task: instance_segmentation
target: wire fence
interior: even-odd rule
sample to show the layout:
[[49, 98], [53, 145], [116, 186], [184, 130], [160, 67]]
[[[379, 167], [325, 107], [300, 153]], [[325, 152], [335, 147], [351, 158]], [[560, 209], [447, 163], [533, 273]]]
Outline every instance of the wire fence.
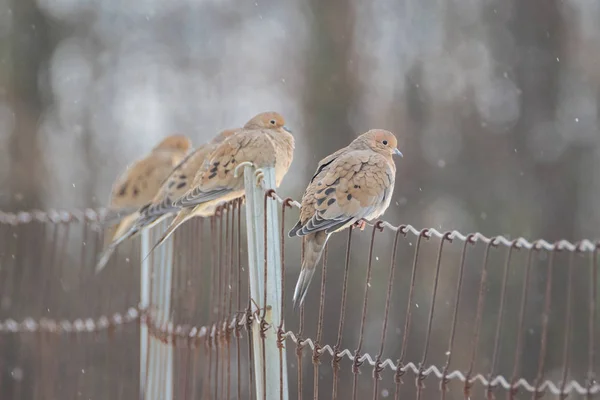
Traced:
[[[286, 399], [358, 399], [407, 398], [438, 399], [487, 398], [598, 398], [600, 362], [597, 351], [600, 344], [598, 243], [585, 240], [577, 243], [536, 241], [423, 229], [379, 221], [362, 230], [348, 229], [331, 237], [302, 309], [296, 313], [291, 306], [291, 294], [299, 271], [301, 242], [287, 237], [287, 230], [296, 222], [298, 203], [261, 186], [259, 198], [238, 199], [218, 208], [214, 217], [192, 219], [173, 235], [171, 248], [150, 256], [150, 302], [140, 305], [143, 246], [139, 238], [124, 243], [102, 273], [94, 275], [95, 259], [102, 247], [103, 232], [97, 228], [105, 213], [101, 211], [0, 214], [0, 393], [3, 399], [110, 398], [247, 399], [273, 392]], [[276, 307], [266, 299], [272, 265], [280, 269], [281, 304]], [[251, 295], [252, 258], [263, 264], [261, 299]], [[146, 340], [163, 362], [152, 361], [140, 340]], [[254, 255], [250, 239], [265, 246], [263, 259]], [[262, 207], [262, 225], [257, 228], [248, 223]], [[269, 354], [275, 354], [279, 379], [273, 379]], [[157, 239], [164, 226], [158, 226], [148, 236], [150, 243]], [[156, 296], [159, 285], [167, 285], [166, 295]], [[277, 217], [270, 222], [268, 209], [277, 210]], [[169, 276], [157, 265], [173, 266]], [[276, 221], [276, 239], [267, 236]], [[140, 339], [142, 329], [147, 329], [149, 339]]]

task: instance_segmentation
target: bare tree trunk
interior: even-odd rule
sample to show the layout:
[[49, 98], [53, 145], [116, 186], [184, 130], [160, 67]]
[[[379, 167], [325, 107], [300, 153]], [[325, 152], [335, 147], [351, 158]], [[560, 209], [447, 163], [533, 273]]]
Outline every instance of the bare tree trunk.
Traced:
[[49, 29], [46, 19], [38, 10], [33, 0], [11, 0], [11, 7], [14, 18], [13, 30], [10, 36], [9, 50], [12, 62], [12, 71], [7, 89], [9, 103], [12, 104], [15, 116], [15, 129], [10, 140], [10, 176], [8, 186], [11, 198], [7, 207], [12, 210], [19, 209], [28, 209], [41, 206], [41, 198], [40, 183], [44, 181], [45, 175], [43, 152], [38, 142], [37, 131], [39, 119], [42, 113], [42, 106], [41, 95], [38, 89], [38, 79], [40, 68], [47, 59], [52, 50], [50, 44]]
[[[308, 49], [306, 68], [308, 72], [304, 96], [304, 113], [306, 120], [304, 141], [309, 149], [323, 149], [323, 156], [347, 145], [359, 132], [354, 132], [348, 122], [349, 113], [356, 98], [357, 84], [352, 73], [351, 64], [353, 56], [353, 43], [355, 16], [352, 2], [343, 0], [324, 1], [310, 0], [309, 5], [312, 14], [308, 18], [311, 29], [311, 36]], [[325, 315], [334, 315], [339, 312], [338, 304], [328, 303], [324, 311]], [[316, 166], [317, 159], [309, 158], [311, 167], [306, 169], [304, 181], [308, 181]], [[303, 393], [312, 393], [312, 380], [306, 379], [303, 383]], [[331, 286], [329, 290], [335, 291], [334, 298], [340, 297], [341, 287]], [[343, 259], [343, 254], [330, 252], [329, 259]], [[340, 398], [345, 398], [345, 387], [340, 387]], [[352, 317], [347, 322], [353, 325]]]
[[[8, 181], [4, 185], [9, 195], [4, 200], [4, 204], [0, 204], [1, 209], [12, 211], [42, 207], [42, 194], [40, 184], [44, 181], [45, 173], [43, 154], [38, 141], [38, 122], [43, 110], [43, 106], [38, 88], [38, 75], [41, 67], [51, 52], [48, 24], [45, 18], [36, 7], [34, 0], [10, 0], [9, 6], [13, 14], [12, 31], [7, 40], [8, 59], [11, 63], [6, 72], [5, 93], [14, 113], [15, 126], [9, 141], [9, 162]], [[27, 349], [22, 344], [23, 336], [8, 336], [1, 351], [7, 368], [0, 372], [5, 375], [1, 380], [9, 384], [3, 388], [3, 398], [12, 398], [15, 387], [11, 384], [18, 383], [9, 375], [14, 368], [20, 368], [29, 377], [33, 372], [32, 363], [40, 362], [22, 354]], [[25, 398], [31, 398], [33, 386], [21, 384], [21, 395]], [[16, 316], [22, 316], [21, 310], [14, 310]], [[14, 248], [13, 254], [25, 250]], [[17, 257], [17, 262], [21, 262], [25, 257]], [[23, 270], [18, 265], [16, 270]]]
[[337, 0], [326, 2], [311, 0], [310, 5], [312, 16], [312, 35], [309, 46], [307, 67], [308, 73], [306, 89], [304, 96], [304, 106], [307, 119], [306, 132], [310, 132], [305, 138], [311, 148], [326, 148], [333, 151], [340, 147], [347, 145], [348, 139], [353, 139], [355, 134], [351, 129], [348, 123], [348, 113], [355, 98], [355, 90], [356, 86], [349, 68], [352, 58], [354, 22], [354, 15], [352, 3], [344, 0]]

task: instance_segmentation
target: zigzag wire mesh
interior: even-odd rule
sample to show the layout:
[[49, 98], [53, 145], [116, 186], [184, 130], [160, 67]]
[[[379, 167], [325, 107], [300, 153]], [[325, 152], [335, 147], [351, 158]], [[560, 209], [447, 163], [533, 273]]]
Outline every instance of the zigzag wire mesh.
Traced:
[[[271, 327], [248, 295], [248, 260], [242, 200], [226, 204], [213, 218], [191, 220], [173, 236], [173, 274], [170, 321], [157, 314], [156, 307], [140, 308], [140, 239], [125, 242], [103, 272], [94, 276], [94, 261], [102, 245], [103, 233], [96, 228], [105, 211], [0, 214], [0, 391], [5, 399], [80, 398], [129, 399], [139, 397], [140, 324], [148, 326], [151, 338], [174, 348], [173, 399], [254, 399], [253, 358], [250, 333], [254, 323], [277, 332], [279, 348], [286, 348], [289, 383], [289, 399], [389, 399], [538, 398], [600, 398], [598, 347], [600, 343], [598, 244], [586, 240], [578, 243], [534, 241], [439, 231], [377, 222], [363, 230], [351, 229], [332, 236], [311, 286], [305, 305], [298, 313], [291, 309], [291, 294], [299, 271], [301, 240], [287, 238], [287, 230], [295, 223], [297, 202], [279, 197], [273, 190], [265, 190], [265, 200], [280, 202], [280, 222], [284, 323]], [[162, 279], [153, 271], [150, 279]]]

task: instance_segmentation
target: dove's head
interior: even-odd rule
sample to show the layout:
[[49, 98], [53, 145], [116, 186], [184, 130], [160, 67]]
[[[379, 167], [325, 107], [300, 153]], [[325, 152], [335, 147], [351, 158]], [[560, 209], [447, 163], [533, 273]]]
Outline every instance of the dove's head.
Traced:
[[154, 149], [155, 150], [177, 151], [186, 152], [191, 148], [192, 144], [189, 138], [183, 135], [170, 135], [161, 141]]
[[395, 136], [392, 132], [386, 130], [378, 129], [372, 129], [362, 135], [357, 139], [361, 140], [362, 139], [367, 145], [370, 148], [374, 151], [381, 153], [385, 155], [398, 155], [403, 158], [403, 154], [397, 149], [398, 142]]
[[228, 129], [224, 130], [221, 132], [211, 140], [211, 143], [216, 144], [223, 142], [226, 139], [233, 135], [239, 131], [239, 127], [234, 129]]
[[292, 132], [285, 126], [285, 120], [283, 116], [276, 112], [265, 112], [257, 115], [247, 122], [244, 127], [246, 129], [283, 129], [290, 133]]

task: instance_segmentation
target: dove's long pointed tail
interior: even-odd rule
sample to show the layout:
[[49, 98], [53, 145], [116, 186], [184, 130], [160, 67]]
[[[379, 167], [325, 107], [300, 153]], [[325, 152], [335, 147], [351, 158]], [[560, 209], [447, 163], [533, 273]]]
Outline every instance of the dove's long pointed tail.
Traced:
[[316, 268], [326, 243], [329, 237], [329, 235], [322, 231], [307, 235], [304, 239], [303, 259], [301, 271], [294, 291], [293, 302], [294, 309], [298, 309], [303, 304]]
[[[104, 269], [110, 258], [116, 249], [123, 241], [132, 236], [138, 231], [135, 222], [140, 214], [136, 212], [124, 218], [118, 226], [112, 236], [112, 240], [108, 245], [105, 250], [103, 250], [98, 259], [95, 270], [95, 274], [97, 274]], [[112, 233], [112, 228], [108, 231]]]
[[188, 208], [184, 209], [181, 209], [174, 219], [171, 222], [167, 229], [158, 241], [154, 245], [148, 253], [144, 258], [145, 261], [148, 258], [150, 254], [165, 242], [174, 232], [178, 227], [186, 221], [194, 216], [193, 213], [195, 210], [195, 208]]
[[95, 269], [95, 274], [97, 274], [104, 269], [110, 258], [114, 252], [117, 247], [117, 245], [112, 243], [110, 243], [106, 249], [102, 251], [102, 252], [98, 258]]

